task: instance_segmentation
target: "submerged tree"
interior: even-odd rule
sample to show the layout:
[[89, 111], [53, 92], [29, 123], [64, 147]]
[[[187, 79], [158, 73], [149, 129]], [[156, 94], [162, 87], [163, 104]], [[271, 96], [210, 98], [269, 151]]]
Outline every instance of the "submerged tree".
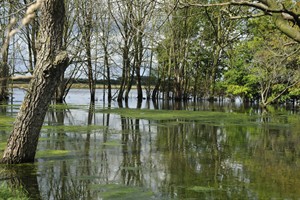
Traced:
[[[34, 162], [40, 131], [50, 102], [54, 94], [61, 75], [65, 71], [68, 61], [68, 57], [67, 52], [62, 49], [62, 40], [65, 12], [64, 1], [58, 0], [39, 0], [33, 5], [36, 10], [39, 6], [41, 10], [39, 36], [37, 43], [37, 61], [34, 73], [26, 95], [14, 124], [12, 132], [8, 140], [7, 146], [3, 154], [2, 163], [11, 164], [30, 162]], [[33, 7], [29, 7], [31, 10]]]

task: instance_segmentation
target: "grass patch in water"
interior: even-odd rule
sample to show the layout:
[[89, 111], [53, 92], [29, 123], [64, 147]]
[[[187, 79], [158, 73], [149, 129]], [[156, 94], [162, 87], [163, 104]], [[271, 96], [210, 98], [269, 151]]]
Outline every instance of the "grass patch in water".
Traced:
[[0, 145], [0, 152], [3, 152], [5, 149], [7, 145], [7, 142], [1, 142]]
[[86, 133], [92, 131], [99, 130], [99, 129], [101, 130], [108, 127], [103, 126], [93, 125], [81, 125], [83, 126], [78, 125], [74, 126], [70, 125], [64, 125], [54, 126], [50, 126], [46, 125], [45, 127], [44, 125], [42, 129], [47, 130], [58, 130], [66, 132], [72, 132], [77, 133], [81, 132]]
[[99, 196], [104, 199], [123, 200], [127, 200], [146, 199], [150, 199], [154, 197], [154, 193], [151, 191], [138, 187], [133, 187], [116, 184], [100, 185], [102, 184], [97, 184], [93, 185], [90, 185], [90, 189], [99, 192]]
[[10, 131], [12, 129], [13, 123], [15, 119], [13, 117], [2, 115], [0, 115], [0, 130], [3, 131]]
[[246, 114], [240, 113], [228, 113], [222, 112], [200, 111], [176, 110], [161, 110], [139, 109], [105, 109], [103, 110], [99, 110], [96, 112], [109, 113], [115, 113], [125, 117], [140, 119], [163, 121], [172, 120], [178, 120], [178, 122], [182, 123], [187, 120], [191, 120], [200, 121], [204, 123], [215, 125], [219, 125], [225, 122], [232, 124], [238, 125], [242, 125], [245, 123], [249, 124], [251, 123], [253, 124], [255, 120], [249, 120], [254, 119], [259, 116], [250, 116]]
[[60, 157], [68, 155], [70, 151], [64, 150], [39, 150], [38, 152], [37, 150], [36, 157], [37, 158], [47, 158], [56, 157]]
[[120, 146], [124, 145], [122, 144], [118, 141], [110, 141], [106, 142], [100, 144], [102, 145], [109, 146]]
[[195, 192], [212, 192], [218, 190], [218, 189], [211, 187], [198, 186], [194, 186], [187, 189]]
[[75, 109], [85, 109], [89, 107], [86, 105], [77, 105], [61, 104], [51, 104], [50, 106], [49, 104], [49, 109], [56, 110], [60, 110]]
[[0, 200], [25, 200], [29, 199], [26, 192], [21, 188], [12, 188], [10, 187], [6, 184], [2, 183], [0, 186]]

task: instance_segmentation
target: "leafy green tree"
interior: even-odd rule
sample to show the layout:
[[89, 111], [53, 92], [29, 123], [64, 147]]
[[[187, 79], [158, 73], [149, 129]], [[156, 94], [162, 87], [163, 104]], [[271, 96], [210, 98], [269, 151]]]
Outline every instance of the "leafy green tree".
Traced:
[[257, 91], [258, 89], [258, 83], [254, 75], [249, 72], [248, 68], [253, 57], [251, 50], [249, 50], [247, 41], [244, 42], [241, 42], [235, 45], [234, 46], [234, 50], [232, 50], [230, 56], [229, 60], [228, 69], [224, 72], [224, 76], [223, 83], [226, 90], [226, 94], [229, 98], [233, 99], [238, 97], [242, 99], [242, 101], [246, 102], [255, 100], [258, 95]]
[[279, 101], [283, 101], [288, 98], [288, 89], [299, 83], [300, 74], [299, 67], [297, 63], [299, 58], [297, 54], [298, 50], [295, 45], [290, 45], [292, 41], [288, 38], [281, 35], [275, 27], [267, 24], [271, 24], [268, 18], [263, 18], [266, 20], [255, 20], [254, 23], [257, 24], [256, 29], [252, 29], [254, 33], [253, 43], [249, 42], [251, 45], [250, 47], [253, 53], [253, 58], [249, 67], [250, 74], [253, 74], [259, 84], [259, 88], [260, 98], [262, 106], [266, 106], [269, 104]]

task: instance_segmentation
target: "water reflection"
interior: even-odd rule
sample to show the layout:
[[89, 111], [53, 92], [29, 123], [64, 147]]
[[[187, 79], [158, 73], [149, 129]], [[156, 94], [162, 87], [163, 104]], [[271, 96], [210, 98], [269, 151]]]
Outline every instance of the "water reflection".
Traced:
[[[300, 198], [300, 173], [299, 169], [300, 145], [300, 117], [284, 110], [273, 111], [266, 115], [261, 115], [259, 110], [231, 104], [210, 104], [205, 102], [196, 105], [188, 104], [176, 104], [155, 105], [148, 101], [143, 101], [141, 108], [149, 108], [184, 109], [193, 112], [200, 112], [204, 110], [220, 110], [224, 112], [245, 113], [246, 118], [239, 118], [233, 121], [222, 118], [217, 118], [213, 121], [184, 119], [164, 120], [150, 120], [136, 119], [105, 112], [99, 112], [99, 104], [87, 104], [81, 107], [69, 107], [59, 106], [49, 110], [45, 122], [45, 127], [42, 131], [38, 149], [40, 153], [47, 152], [37, 157], [37, 163], [29, 168], [23, 168], [10, 172], [17, 175], [11, 176], [8, 180], [17, 180], [12, 177], [18, 177], [17, 182], [28, 182], [22, 184], [34, 199], [295, 199]], [[54, 150], [65, 153], [61, 154], [47, 155], [48, 150]], [[10, 115], [10, 108], [2, 109], [2, 114]], [[7, 137], [7, 132], [0, 132]], [[137, 107], [141, 104], [131, 104]]]

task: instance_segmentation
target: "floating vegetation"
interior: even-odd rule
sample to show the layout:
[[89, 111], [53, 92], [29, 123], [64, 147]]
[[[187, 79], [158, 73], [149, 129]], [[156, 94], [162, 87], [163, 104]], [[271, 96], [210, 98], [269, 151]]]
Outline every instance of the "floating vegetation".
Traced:
[[123, 200], [127, 200], [146, 199], [152, 199], [154, 196], [153, 192], [145, 189], [145, 188], [136, 187], [132, 187], [116, 184], [109, 184], [105, 185], [101, 184], [91, 184], [90, 187], [91, 190], [99, 192], [99, 196], [104, 199]]
[[0, 116], [0, 131], [10, 131], [12, 128], [14, 120], [14, 118], [9, 116], [1, 115]]
[[59, 110], [74, 109], [85, 109], [89, 107], [86, 105], [77, 105], [61, 104], [51, 104], [49, 107], [49, 109], [55, 110]]
[[118, 141], [108, 141], [103, 143], [100, 145], [111, 146], [120, 146], [124, 145], [122, 144]]
[[44, 158], [59, 157], [65, 156], [69, 154], [70, 152], [71, 151], [63, 150], [39, 150], [41, 151], [37, 151], [36, 156], [36, 158]]
[[13, 188], [8, 186], [7, 184], [3, 183], [0, 186], [0, 200], [25, 200], [29, 199], [27, 195], [26, 191], [24, 191], [21, 187], [19, 188]]
[[213, 187], [211, 187], [207, 186], [209, 187], [201, 186], [194, 186], [187, 189], [190, 190], [191, 190], [195, 192], [212, 192], [218, 190], [220, 190]]
[[7, 144], [7, 142], [1, 142], [0, 145], [0, 152], [3, 152], [4, 151]]
[[259, 116], [250, 116], [246, 114], [236, 113], [213, 112], [209, 111], [199, 111], [177, 110], [161, 110], [139, 109], [109, 109], [105, 110], [97, 111], [98, 112], [106, 112], [115, 113], [120, 115], [124, 117], [139, 119], [145, 119], [149, 120], [160, 121], [169, 121], [168, 125], [171, 121], [178, 120], [178, 123], [184, 123], [191, 120], [196, 121], [200, 121], [207, 124], [218, 125], [223, 124], [221, 123], [227, 122], [231, 123], [235, 125], [242, 125], [245, 123], [251, 123], [253, 124], [255, 120], [248, 120], [251, 119], [255, 119]]
[[83, 126], [78, 125], [74, 126], [70, 125], [63, 125], [53, 126], [47, 125], [42, 127], [43, 130], [57, 130], [66, 132], [81, 133], [88, 133], [92, 131], [101, 130], [108, 127], [96, 125], [81, 125]]

